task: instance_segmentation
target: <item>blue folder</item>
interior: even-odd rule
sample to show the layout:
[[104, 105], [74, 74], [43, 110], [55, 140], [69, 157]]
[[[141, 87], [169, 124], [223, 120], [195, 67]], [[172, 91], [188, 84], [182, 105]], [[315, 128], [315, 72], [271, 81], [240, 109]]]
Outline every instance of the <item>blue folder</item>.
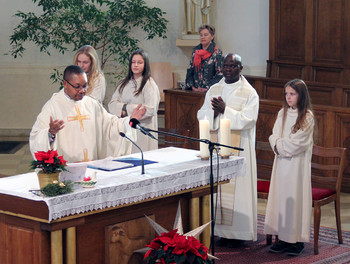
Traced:
[[[130, 157], [126, 157], [124, 158], [120, 158], [113, 160], [116, 161], [123, 162], [132, 164], [134, 166], [141, 166], [142, 160], [139, 158]], [[156, 163], [157, 163], [159, 162], [148, 160], [145, 159], [144, 161], [144, 165]]]

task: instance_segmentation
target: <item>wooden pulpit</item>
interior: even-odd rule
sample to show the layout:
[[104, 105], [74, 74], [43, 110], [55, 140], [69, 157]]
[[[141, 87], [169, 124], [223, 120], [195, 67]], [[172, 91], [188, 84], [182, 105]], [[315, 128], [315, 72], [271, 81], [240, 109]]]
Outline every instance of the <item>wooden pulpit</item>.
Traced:
[[[190, 130], [189, 137], [199, 138], [199, 126], [197, 118], [197, 111], [200, 109], [204, 102], [205, 97], [205, 93], [200, 93], [189, 90], [183, 90], [179, 88], [175, 89], [164, 90], [165, 98], [165, 127], [168, 128]], [[199, 149], [199, 142], [189, 142], [188, 148], [195, 149]]]

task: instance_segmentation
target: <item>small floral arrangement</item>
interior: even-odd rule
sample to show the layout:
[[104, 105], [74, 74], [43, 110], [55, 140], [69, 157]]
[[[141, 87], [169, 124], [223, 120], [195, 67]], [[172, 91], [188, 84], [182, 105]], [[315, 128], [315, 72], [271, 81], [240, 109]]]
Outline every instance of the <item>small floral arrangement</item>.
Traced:
[[46, 151], [39, 151], [35, 153], [35, 156], [36, 160], [31, 161], [31, 169], [40, 168], [46, 173], [54, 173], [58, 171], [66, 171], [65, 164], [66, 166], [66, 162], [63, 158], [63, 156], [58, 156], [57, 151], [58, 150], [50, 150]]
[[148, 264], [159, 263], [166, 264], [171, 263], [178, 264], [182, 263], [189, 264], [211, 264], [212, 262], [208, 257], [208, 249], [195, 238], [192, 236], [188, 236], [182, 235], [177, 233], [177, 229], [176, 229], [167, 233], [162, 233], [161, 236], [156, 236], [147, 247], [151, 248], [145, 255], [144, 262]]
[[69, 193], [73, 192], [73, 183], [70, 181], [62, 181], [64, 182], [53, 181], [53, 183], [47, 185], [40, 191], [46, 196], [51, 197], [55, 196]]

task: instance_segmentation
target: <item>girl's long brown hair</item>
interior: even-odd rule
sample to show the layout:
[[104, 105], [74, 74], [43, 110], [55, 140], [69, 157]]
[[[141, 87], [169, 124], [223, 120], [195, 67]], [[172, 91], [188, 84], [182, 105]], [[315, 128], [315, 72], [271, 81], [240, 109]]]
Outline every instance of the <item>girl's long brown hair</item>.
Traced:
[[[306, 116], [307, 112], [309, 111], [313, 114], [311, 102], [307, 86], [303, 80], [299, 79], [295, 79], [286, 83], [284, 87], [284, 91], [289, 86], [295, 90], [297, 92], [298, 96], [297, 109], [298, 107], [298, 116], [296, 122], [292, 128], [292, 133], [296, 133], [299, 129], [303, 129], [305, 124]], [[284, 94], [283, 107], [284, 111], [283, 116], [282, 127], [284, 127], [284, 125], [287, 113], [289, 106], [286, 100], [286, 96]]]
[[138, 49], [132, 53], [130, 57], [129, 64], [128, 75], [123, 79], [121, 81], [118, 85], [119, 87], [119, 93], [122, 94], [122, 92], [127, 83], [132, 80], [136, 83], [135, 79], [133, 77], [133, 73], [131, 68], [132, 66], [132, 60], [134, 55], [141, 55], [144, 61], [144, 69], [142, 75], [142, 79], [141, 84], [138, 90], [136, 91], [135, 92], [135, 96], [139, 95], [142, 91], [146, 83], [150, 78], [151, 77], [151, 73], [149, 59], [147, 54], [144, 50], [140, 49]]

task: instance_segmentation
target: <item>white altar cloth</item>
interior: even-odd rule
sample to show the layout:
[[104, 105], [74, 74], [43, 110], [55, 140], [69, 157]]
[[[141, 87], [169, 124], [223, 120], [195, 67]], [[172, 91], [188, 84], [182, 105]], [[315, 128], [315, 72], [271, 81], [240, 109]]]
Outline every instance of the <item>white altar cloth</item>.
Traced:
[[[144, 153], [144, 158], [148, 160], [157, 161], [158, 163], [149, 164], [145, 166], [145, 174], [141, 175], [141, 167], [139, 166], [109, 172], [98, 170], [87, 169], [86, 175], [92, 174], [92, 170], [97, 172], [97, 185], [93, 188], [84, 188], [79, 185], [74, 185], [74, 192], [56, 197], [43, 197], [33, 194], [28, 190], [39, 189], [39, 185], [36, 173], [28, 173], [0, 179], [0, 193], [45, 202], [49, 209], [49, 222], [71, 215], [127, 204], [161, 196], [209, 184], [210, 166], [209, 160], [201, 160], [198, 156], [200, 151], [170, 147], [162, 149], [149, 151]], [[237, 176], [241, 176], [245, 175], [246, 163], [244, 158], [231, 156], [228, 160], [219, 158], [219, 181], [223, 181], [231, 179]], [[216, 165], [216, 160], [213, 161], [214, 175], [214, 182], [217, 182]], [[140, 154], [136, 153], [128, 156], [140, 158]]]

